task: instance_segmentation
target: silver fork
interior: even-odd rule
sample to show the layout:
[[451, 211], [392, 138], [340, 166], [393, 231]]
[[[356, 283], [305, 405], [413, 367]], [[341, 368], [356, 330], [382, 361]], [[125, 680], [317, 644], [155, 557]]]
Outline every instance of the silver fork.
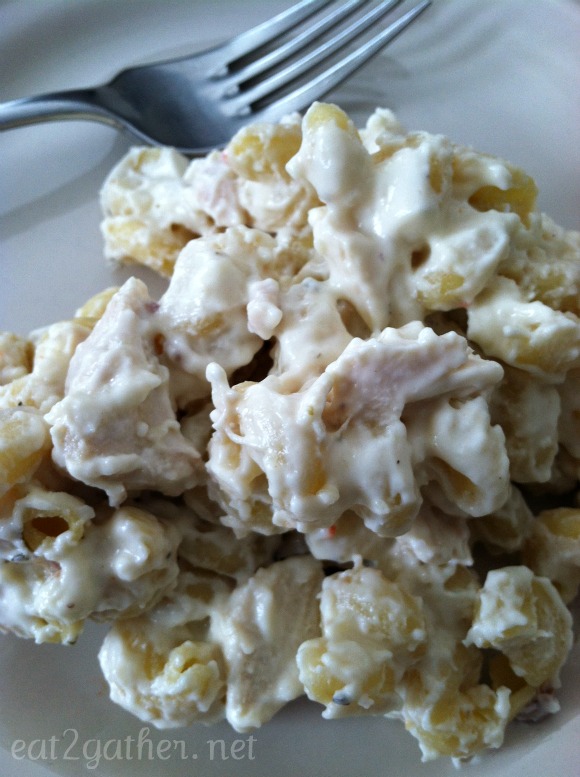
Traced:
[[[147, 144], [172, 146], [189, 155], [201, 154], [226, 143], [235, 132], [251, 120], [278, 120], [285, 114], [301, 110], [345, 80], [398, 35], [431, 4], [431, 0], [421, 0], [405, 13], [369, 37], [368, 32], [404, 0], [382, 0], [363, 13], [367, 0], [302, 0], [284, 12], [218, 46], [194, 55], [124, 70], [107, 84], [93, 88], [57, 92], [0, 103], [0, 130], [53, 120], [74, 119], [96, 120], [129, 132], [136, 139]], [[323, 14], [319, 13], [324, 6], [332, 6]], [[357, 48], [347, 49], [354, 42]]]

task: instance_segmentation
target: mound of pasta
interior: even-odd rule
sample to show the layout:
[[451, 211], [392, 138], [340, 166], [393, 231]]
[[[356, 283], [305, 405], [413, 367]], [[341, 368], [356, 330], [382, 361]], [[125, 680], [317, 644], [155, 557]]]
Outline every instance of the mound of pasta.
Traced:
[[537, 210], [534, 180], [513, 165], [432, 134], [405, 131], [390, 110], [377, 110], [360, 131], [338, 106], [316, 103], [304, 115], [242, 129], [225, 149], [191, 161], [169, 148], [133, 148], [111, 172], [102, 189], [104, 253], [111, 262], [147, 267], [167, 279], [167, 290], [156, 300], [138, 277], [95, 295], [69, 318], [26, 336], [0, 333], [0, 618], [2, 630], [40, 642], [74, 643], [88, 619], [111, 622], [99, 658], [113, 701], [160, 729], [226, 719], [239, 732], [263, 725], [290, 700], [305, 694], [323, 708], [323, 718], [375, 715], [397, 718], [418, 741], [425, 760], [445, 755], [459, 760], [501, 745], [510, 720], [557, 710], [556, 689], [572, 643], [571, 605], [580, 585], [580, 234], [564, 230]]

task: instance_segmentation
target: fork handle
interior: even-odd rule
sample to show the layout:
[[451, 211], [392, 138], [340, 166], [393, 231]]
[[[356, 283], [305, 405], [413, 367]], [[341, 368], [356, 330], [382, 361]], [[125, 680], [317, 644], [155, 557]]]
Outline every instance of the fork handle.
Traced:
[[100, 121], [118, 127], [120, 122], [103, 106], [99, 104], [96, 90], [91, 89], [73, 90], [56, 92], [0, 103], [0, 131], [9, 129], [53, 120], [74, 119], [90, 119]]

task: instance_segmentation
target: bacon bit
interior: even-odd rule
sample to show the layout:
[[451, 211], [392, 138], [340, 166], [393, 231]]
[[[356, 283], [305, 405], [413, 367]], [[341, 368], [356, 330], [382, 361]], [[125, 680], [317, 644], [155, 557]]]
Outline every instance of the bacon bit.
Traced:
[[329, 538], [331, 538], [335, 537], [337, 530], [337, 529], [336, 525], [331, 525], [333, 526], [328, 527], [327, 532]]
[[146, 302], [144, 307], [145, 307], [146, 312], [153, 314], [157, 312], [158, 311], [160, 306], [158, 302], [151, 300]]

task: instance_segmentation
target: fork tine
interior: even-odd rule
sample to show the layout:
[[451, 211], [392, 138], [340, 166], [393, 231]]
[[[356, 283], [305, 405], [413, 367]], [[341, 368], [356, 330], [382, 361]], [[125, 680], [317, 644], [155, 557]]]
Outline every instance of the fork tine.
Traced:
[[330, 91], [367, 62], [406, 28], [431, 4], [432, 0], [423, 0], [398, 19], [360, 47], [343, 60], [330, 67], [293, 91], [275, 100], [268, 106], [256, 110], [262, 117], [267, 118], [270, 110], [274, 118], [279, 115], [281, 111], [288, 113], [301, 110], [312, 101], [318, 99]]
[[[281, 88], [305, 73], [325, 58], [329, 57], [344, 45], [369, 28], [377, 20], [394, 7], [402, 2], [402, 0], [384, 0], [351, 25], [306, 54], [300, 59], [292, 63], [277, 73], [265, 79], [255, 86], [244, 91], [238, 98], [240, 105], [249, 105]], [[233, 92], [232, 99], [236, 102], [236, 96]]]
[[[318, 21], [312, 24], [308, 28], [260, 58], [238, 69], [234, 69], [227, 81], [232, 84], [243, 82], [262, 73], [288, 58], [305, 47], [367, 2], [369, 0], [348, 0], [348, 2], [341, 3], [338, 8], [331, 11]], [[235, 62], [229, 64], [235, 68]]]
[[230, 63], [250, 53], [256, 49], [269, 43], [315, 13], [333, 0], [301, 0], [290, 8], [249, 30], [238, 35], [219, 48], [227, 55], [227, 59], [222, 63], [225, 67]]

